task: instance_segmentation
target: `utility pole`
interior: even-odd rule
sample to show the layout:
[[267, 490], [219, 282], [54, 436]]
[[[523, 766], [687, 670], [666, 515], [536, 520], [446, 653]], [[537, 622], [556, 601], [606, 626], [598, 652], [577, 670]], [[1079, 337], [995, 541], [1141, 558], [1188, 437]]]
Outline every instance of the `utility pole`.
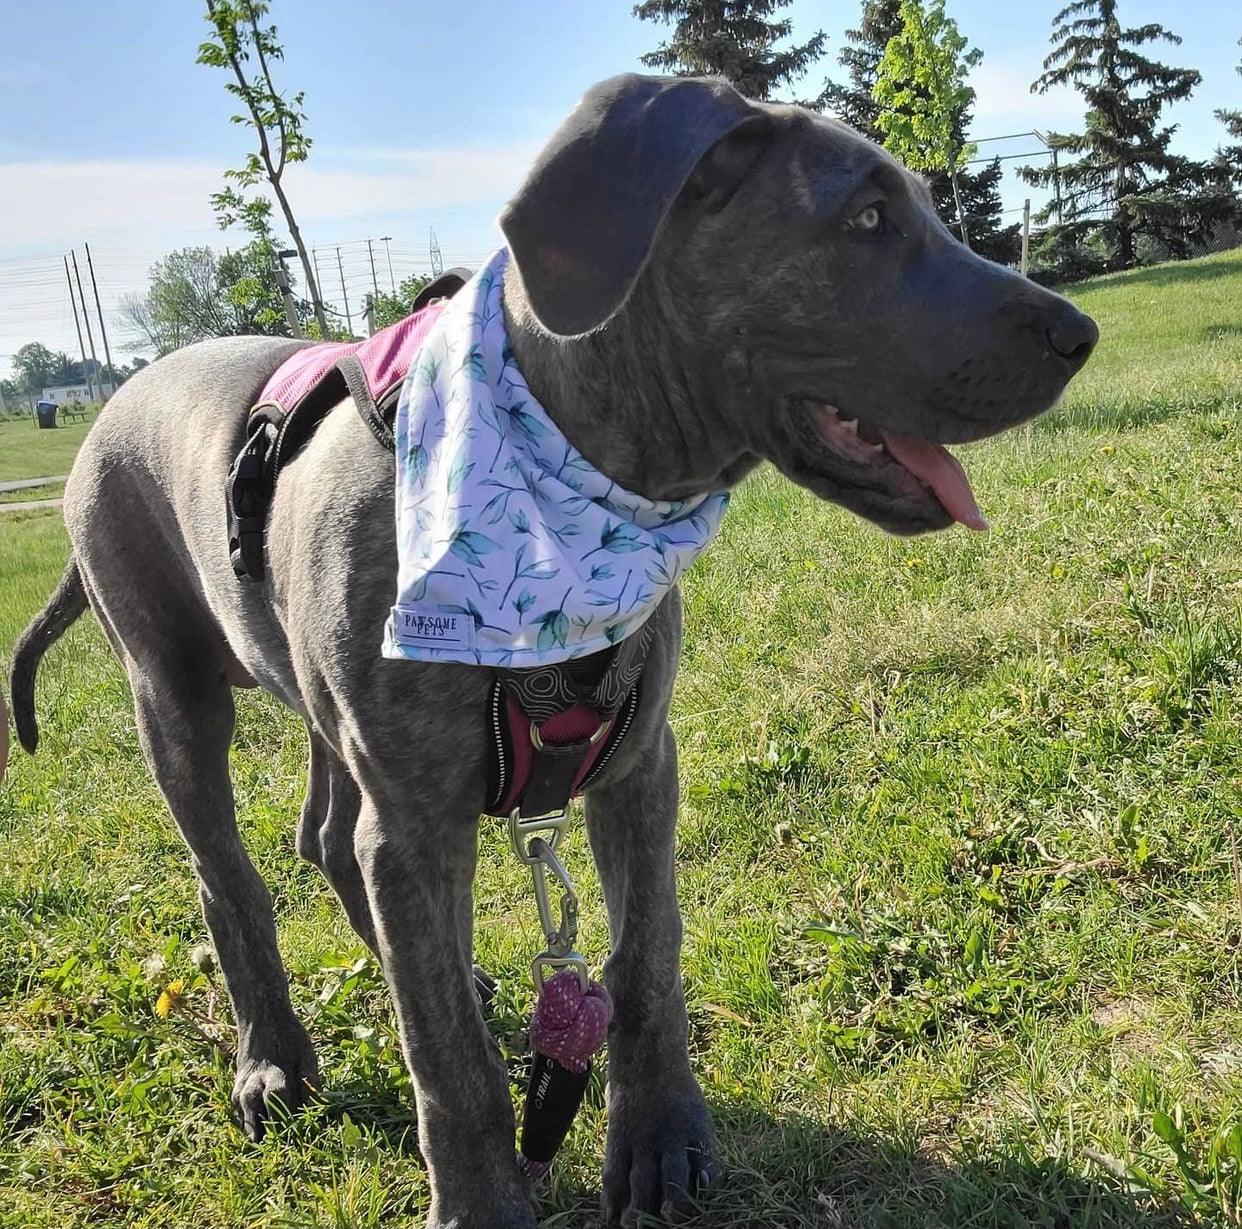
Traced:
[[367, 238], [367, 243], [373, 282], [373, 288], [374, 296], [378, 299], [379, 294], [373, 247], [373, 239]]
[[1053, 172], [1057, 219], [1058, 226], [1063, 225], [1061, 185], [1057, 150], [1053, 148], [1052, 153]]
[[87, 365], [85, 347], [83, 342], [82, 331], [77, 309], [77, 305], [73, 290], [73, 283], [70, 274], [68, 256], [63, 257], [67, 281], [69, 287], [71, 304], [73, 311], [82, 362], [82, 368], [87, 380], [88, 388], [88, 395], [93, 398], [93, 382], [90, 369]]
[[[85, 325], [91, 356], [92, 364], [98, 370], [98, 362], [93, 340], [89, 317], [83, 292], [78, 263], [76, 259], [76, 250], [71, 250], [71, 255], [77, 287], [82, 309], [82, 317]], [[102, 385], [100, 385], [100, 399], [102, 403]]]
[[318, 250], [312, 247], [312, 258], [315, 271], [316, 285], [322, 295], [323, 282], [321, 277], [318, 260]]
[[343, 269], [340, 246], [336, 245], [336, 252], [343, 299], [348, 330], [351, 337], [353, 336], [352, 319], [350, 311], [347, 289]]
[[1049, 134], [1034, 128], [1033, 133], [1045, 147], [1051, 155], [1057, 226], [1061, 226], [1063, 222], [1061, 184], [1059, 171], [1058, 150], [1050, 143]]
[[1020, 271], [1023, 276], [1027, 276], [1029, 260], [1030, 218], [1030, 199], [1026, 198], [1024, 202], [1023, 215], [1023, 223], [1021, 247]]
[[[110, 390], [115, 388], [115, 375], [112, 363], [101, 306], [88, 242], [84, 244], [98, 317], [101, 335], [105, 352]], [[101, 402], [107, 399], [103, 395], [103, 386], [101, 381]]]
[[375, 326], [375, 299], [371, 293], [367, 293], [364, 297], [364, 317], [366, 324], [368, 336], [374, 336], [376, 331]]
[[296, 303], [292, 293], [285, 259], [299, 256], [296, 249], [277, 251], [274, 274], [281, 294], [286, 320], [293, 338], [301, 340], [304, 336], [297, 314]]
[[391, 236], [383, 236], [381, 239], [385, 246], [390, 277], [390, 291], [395, 297], [396, 289], [390, 248]]
[[433, 227], [430, 230], [430, 261], [432, 274], [433, 278], [438, 277], [443, 271], [443, 261], [441, 251]]

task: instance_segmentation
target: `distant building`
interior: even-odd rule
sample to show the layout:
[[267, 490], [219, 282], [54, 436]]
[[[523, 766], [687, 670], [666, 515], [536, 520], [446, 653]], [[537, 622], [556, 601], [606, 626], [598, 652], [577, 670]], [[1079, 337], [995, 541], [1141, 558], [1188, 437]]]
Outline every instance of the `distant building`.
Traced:
[[[42, 399], [54, 402], [59, 405], [69, 404], [75, 401], [82, 402], [90, 402], [96, 399], [90, 386], [85, 383], [78, 383], [44, 388], [42, 392]], [[105, 399], [115, 391], [114, 387], [109, 384], [103, 384], [103, 391]]]

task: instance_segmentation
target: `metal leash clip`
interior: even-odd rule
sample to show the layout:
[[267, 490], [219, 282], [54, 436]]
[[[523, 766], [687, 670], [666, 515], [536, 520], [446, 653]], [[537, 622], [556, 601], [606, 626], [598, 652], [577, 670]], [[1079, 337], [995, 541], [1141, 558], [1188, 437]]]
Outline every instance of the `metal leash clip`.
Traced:
[[[568, 811], [552, 816], [523, 820], [515, 809], [509, 820], [510, 839], [516, 854], [531, 870], [536, 903], [547, 946], [532, 961], [532, 978], [537, 989], [541, 991], [550, 972], [568, 968], [575, 971], [584, 994], [590, 983], [589, 970], [585, 958], [575, 950], [578, 927], [578, 899], [572, 879], [555, 853], [568, 822]], [[555, 916], [548, 881], [549, 872], [561, 889], [559, 923]]]

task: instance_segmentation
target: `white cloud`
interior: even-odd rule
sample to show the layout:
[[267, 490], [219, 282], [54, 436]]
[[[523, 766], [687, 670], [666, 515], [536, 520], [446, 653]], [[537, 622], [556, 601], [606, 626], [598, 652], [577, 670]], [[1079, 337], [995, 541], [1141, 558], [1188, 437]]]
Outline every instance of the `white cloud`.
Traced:
[[308, 220], [349, 218], [414, 211], [421, 213], [467, 205], [494, 203], [498, 207], [517, 188], [537, 151], [537, 145], [523, 143], [490, 147], [422, 150], [377, 149], [353, 151], [336, 166], [312, 162], [289, 169], [289, 189], [298, 209]]
[[[221, 234], [215, 224], [208, 197], [222, 186], [223, 163], [196, 159], [5, 160], [0, 158], [0, 297], [0, 355], [37, 336], [58, 348], [77, 349], [59, 254], [89, 240], [94, 254], [105, 308], [110, 313], [119, 296], [145, 288], [149, 266], [169, 250], [191, 244], [222, 246], [241, 237]], [[539, 147], [533, 142], [435, 149], [393, 148], [316, 149], [311, 162], [289, 168], [287, 186], [306, 240], [341, 240], [389, 231], [404, 245], [407, 272], [412, 251], [424, 252], [428, 225], [435, 225], [450, 262], [488, 250], [496, 240], [492, 219], [520, 182]], [[346, 271], [351, 283], [365, 273], [356, 260]]]
[[1033, 55], [1030, 59], [998, 58], [991, 61], [986, 60], [971, 74], [970, 83], [976, 91], [973, 137], [989, 136], [1037, 128], [1062, 129], [1080, 124], [1084, 109], [1082, 98], [1069, 87], [1056, 87], [1045, 94], [1031, 94], [1030, 85], [1042, 69], [1039, 58]]
[[[201, 237], [215, 230], [208, 197], [222, 186], [221, 164], [167, 159], [34, 161], [0, 163], [0, 181], [17, 187], [0, 195], [0, 257], [15, 248], [67, 247], [83, 238], [124, 240], [129, 247], [137, 236], [157, 247], [171, 235]], [[335, 165], [323, 159], [289, 168], [286, 185], [303, 228], [335, 221], [489, 204], [499, 204], [515, 189], [536, 150], [526, 144], [434, 150], [339, 151]]]

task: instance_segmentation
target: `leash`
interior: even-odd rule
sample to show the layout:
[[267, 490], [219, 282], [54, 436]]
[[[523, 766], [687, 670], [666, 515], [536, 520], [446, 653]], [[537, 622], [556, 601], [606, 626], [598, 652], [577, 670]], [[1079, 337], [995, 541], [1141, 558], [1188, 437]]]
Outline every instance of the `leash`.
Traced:
[[[515, 855], [531, 871], [533, 890], [546, 945], [533, 959], [530, 972], [538, 995], [529, 1030], [534, 1060], [524, 1108], [518, 1158], [520, 1167], [532, 1182], [546, 1174], [579, 1109], [589, 1081], [593, 1056], [603, 1047], [612, 1014], [612, 1001], [603, 985], [591, 979], [587, 962], [575, 947], [578, 929], [578, 899], [571, 878], [556, 852], [571, 817], [568, 806], [558, 814], [523, 820], [516, 808], [508, 820], [509, 839]], [[549, 887], [549, 874], [561, 891], [559, 921], [555, 913]]]
[[534, 1056], [520, 1131], [519, 1166], [533, 1183], [546, 1173], [570, 1128], [588, 1087], [593, 1057], [604, 1044], [613, 1009], [606, 987], [591, 978], [588, 963], [577, 949], [579, 903], [573, 881], [557, 853], [572, 816], [572, 800], [592, 781], [627, 734], [637, 710], [641, 677], [655, 636], [654, 620], [649, 620], [606, 655], [532, 669], [499, 671], [491, 703], [494, 750], [491, 775], [494, 793], [487, 813], [506, 816], [510, 844], [516, 857], [528, 868], [545, 945], [530, 963], [536, 998], [529, 1034]]

